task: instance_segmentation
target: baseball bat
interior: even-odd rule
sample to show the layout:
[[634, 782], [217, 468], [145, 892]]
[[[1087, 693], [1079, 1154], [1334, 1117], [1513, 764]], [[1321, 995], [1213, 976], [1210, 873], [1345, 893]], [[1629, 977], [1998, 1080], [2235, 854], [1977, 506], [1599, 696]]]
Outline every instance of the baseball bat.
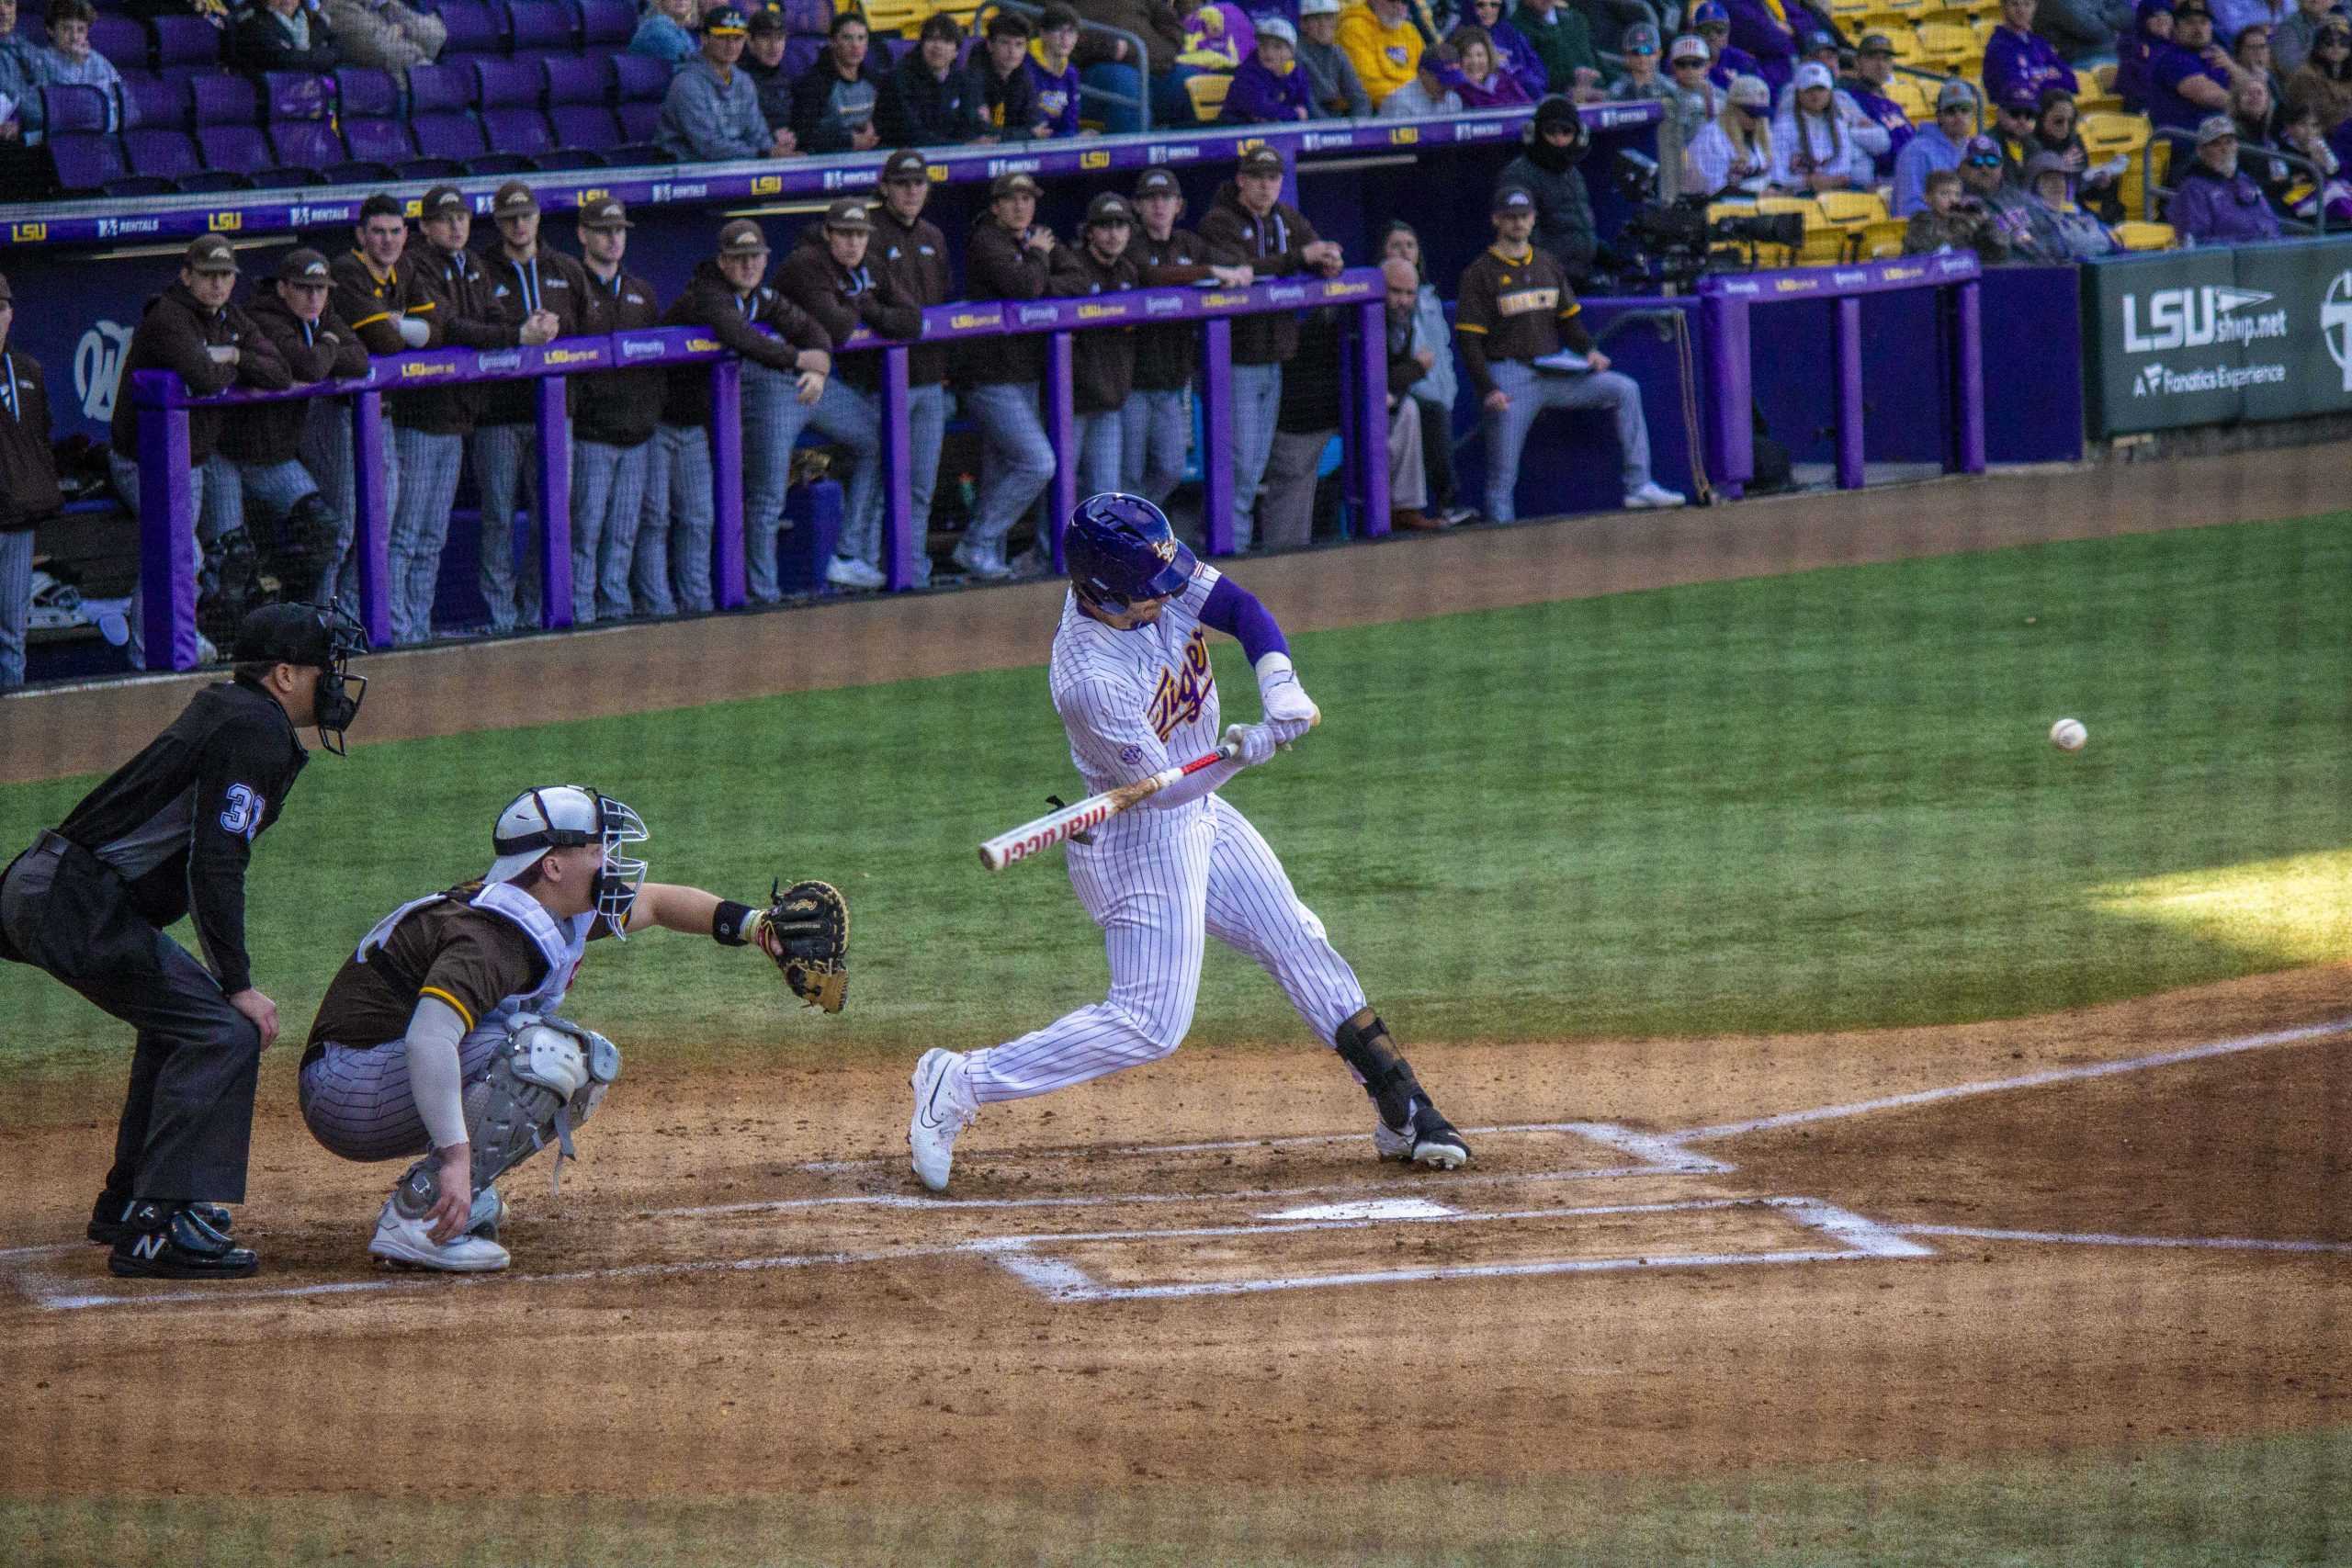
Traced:
[[1093, 829], [1189, 775], [1239, 755], [1238, 743], [1226, 742], [1209, 753], [1147, 777], [1088, 797], [986, 840], [979, 847], [979, 858], [986, 868], [994, 872]]

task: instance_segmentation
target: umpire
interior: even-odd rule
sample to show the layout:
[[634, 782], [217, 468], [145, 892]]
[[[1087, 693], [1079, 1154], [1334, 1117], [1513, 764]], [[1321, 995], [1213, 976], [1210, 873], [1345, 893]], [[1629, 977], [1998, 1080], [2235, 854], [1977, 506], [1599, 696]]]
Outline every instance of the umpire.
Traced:
[[[259, 1267], [254, 1251], [232, 1245], [225, 1204], [243, 1201], [259, 1056], [278, 1032], [275, 1004], [254, 985], [244, 942], [244, 876], [253, 840], [274, 822], [308, 758], [295, 730], [315, 723], [322, 744], [341, 755], [344, 731], [356, 715], [367, 682], [347, 672], [347, 660], [367, 646], [357, 625], [344, 612], [282, 603], [249, 613], [236, 634], [234, 681], [208, 685], [162, 734], [0, 873], [0, 957], [38, 966], [139, 1032], [113, 1166], [87, 1227], [91, 1240], [113, 1244], [108, 1266], [115, 1275], [195, 1279], [249, 1277]], [[164, 933], [164, 928], [191, 913], [209, 968]]]

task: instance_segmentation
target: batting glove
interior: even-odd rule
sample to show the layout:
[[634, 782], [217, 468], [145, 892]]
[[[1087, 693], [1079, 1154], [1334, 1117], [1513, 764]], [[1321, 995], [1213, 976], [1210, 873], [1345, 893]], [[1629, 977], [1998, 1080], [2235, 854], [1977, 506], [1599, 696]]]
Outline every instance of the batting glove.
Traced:
[[1224, 739], [1239, 747], [1238, 759], [1244, 766], [1257, 766], [1270, 761], [1275, 753], [1278, 742], [1273, 731], [1265, 725], [1229, 725], [1224, 733]]
[[1282, 653], [1268, 653], [1256, 666], [1265, 722], [1276, 729], [1278, 739], [1285, 744], [1302, 735], [1319, 719], [1319, 710], [1304, 691], [1290, 660]]

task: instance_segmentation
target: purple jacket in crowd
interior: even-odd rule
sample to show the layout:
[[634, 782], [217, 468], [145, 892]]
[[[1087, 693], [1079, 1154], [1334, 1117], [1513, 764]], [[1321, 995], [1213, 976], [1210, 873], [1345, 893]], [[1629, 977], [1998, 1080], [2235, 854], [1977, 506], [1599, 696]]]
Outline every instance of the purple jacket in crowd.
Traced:
[[2118, 66], [2113, 86], [2128, 113], [2144, 113], [2152, 92], [2152, 69], [2154, 57], [2170, 45], [2167, 39], [2160, 38], [2148, 29], [2148, 18], [2158, 13], [2170, 16], [2172, 0], [2138, 0], [2134, 29], [2120, 35], [2117, 40]]
[[1295, 63], [1286, 75], [1277, 76], [1265, 67], [1253, 51], [1235, 73], [1219, 118], [1222, 123], [1254, 123], [1305, 120], [1312, 116], [1308, 73]]
[[1983, 79], [1989, 101], [1997, 104], [2020, 86], [2036, 96], [2053, 85], [2078, 96], [2080, 89], [2076, 75], [2047, 40], [2031, 32], [2018, 34], [2005, 24], [1992, 30], [1983, 60]]
[[1760, 75], [1777, 95], [1792, 78], [1799, 43], [1793, 27], [1804, 25], [1804, 13], [1793, 6], [1785, 7], [1792, 12], [1791, 23], [1782, 23], [1762, 0], [1724, 0], [1730, 17], [1732, 45], [1746, 51], [1755, 59], [1754, 73]]
[[1528, 102], [1539, 102], [1547, 93], [1547, 77], [1544, 62], [1526, 37], [1507, 20], [1499, 17], [1488, 28], [1501, 67], [1526, 89]]
[[[1744, 74], [1764, 76], [1760, 62], [1752, 55], [1736, 45], [1726, 43], [1712, 62], [1707, 74], [1709, 81], [1720, 91], [1727, 91], [1736, 76]], [[1793, 76], [1792, 69], [1784, 70], [1784, 76]]]
[[2199, 244], [2222, 245], [2279, 239], [2280, 227], [2258, 184], [2243, 168], [2227, 180], [2197, 159], [2179, 176], [2165, 216], [2182, 236]]

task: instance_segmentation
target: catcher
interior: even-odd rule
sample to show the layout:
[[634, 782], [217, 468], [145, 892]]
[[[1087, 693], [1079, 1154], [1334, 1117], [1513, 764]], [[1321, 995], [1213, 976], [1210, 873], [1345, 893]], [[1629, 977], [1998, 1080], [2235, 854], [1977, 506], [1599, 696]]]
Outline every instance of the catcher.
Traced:
[[754, 949], [777, 964], [789, 988], [809, 1005], [839, 1012], [846, 997], [847, 904], [830, 885], [797, 883], [760, 909], [691, 887], [644, 882], [646, 863], [620, 852], [649, 836], [637, 812], [589, 787], [560, 785], [528, 789], [500, 813], [492, 832], [496, 859], [481, 879], [401, 906], [369, 931], [333, 980], [312, 1027], [300, 1073], [300, 1100], [307, 1126], [324, 1147], [347, 1159], [375, 1161], [417, 1156], [381, 1210], [368, 1251], [397, 1265], [458, 1272], [496, 1271], [510, 1261], [497, 1236], [505, 1211], [495, 1181], [553, 1140], [558, 1166], [572, 1154], [571, 1130], [592, 1114], [619, 1071], [620, 1054], [608, 1039], [560, 1017], [560, 1005], [590, 942], [608, 934], [618, 940], [651, 925]]

